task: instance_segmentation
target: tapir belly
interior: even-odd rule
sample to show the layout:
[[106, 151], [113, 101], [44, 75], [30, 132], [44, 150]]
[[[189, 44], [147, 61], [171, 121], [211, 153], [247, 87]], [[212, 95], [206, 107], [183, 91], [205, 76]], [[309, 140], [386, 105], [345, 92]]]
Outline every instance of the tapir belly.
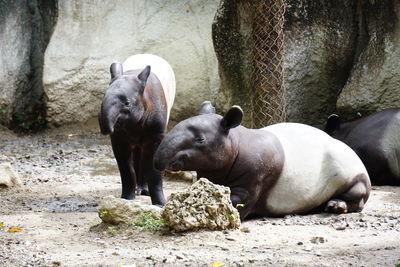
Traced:
[[286, 214], [307, 212], [319, 206], [330, 199], [337, 193], [350, 184], [353, 179], [360, 173], [366, 173], [365, 168], [358, 156], [345, 144], [328, 136], [327, 134], [313, 127], [295, 123], [285, 123], [285, 125], [279, 124], [267, 127], [263, 129], [275, 134], [280, 141], [284, 150], [285, 160], [282, 172], [275, 185], [271, 190], [266, 200], [266, 208], [270, 213], [278, 215]]
[[149, 54], [138, 54], [128, 57], [123, 63], [123, 70], [125, 71], [138, 69], [142, 69], [149, 65], [151, 66], [151, 71], [156, 75], [160, 82], [162, 86], [166, 100], [167, 106], [167, 122], [168, 122], [170, 114], [171, 109], [173, 105], [176, 91], [176, 85], [175, 76], [172, 68], [167, 61], [160, 57], [155, 55]]

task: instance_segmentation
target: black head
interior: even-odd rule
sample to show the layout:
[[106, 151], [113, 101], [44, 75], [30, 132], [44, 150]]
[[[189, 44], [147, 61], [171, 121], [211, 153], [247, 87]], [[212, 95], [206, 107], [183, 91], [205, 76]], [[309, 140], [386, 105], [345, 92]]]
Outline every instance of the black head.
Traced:
[[110, 66], [111, 82], [104, 95], [99, 116], [99, 123], [102, 134], [112, 134], [116, 129], [136, 124], [140, 121], [144, 114], [145, 110], [143, 96], [147, 81], [151, 71], [150, 66], [148, 66], [139, 72], [131, 71], [123, 73], [123, 68], [121, 63], [114, 63]]
[[232, 154], [233, 153], [229, 134], [232, 129], [240, 125], [243, 116], [243, 112], [239, 106], [233, 106], [223, 117], [215, 114], [215, 110], [210, 103], [204, 102], [201, 107], [198, 115], [185, 120], [177, 124], [164, 138], [157, 150], [154, 159], [155, 167], [161, 170], [166, 168], [176, 170], [212, 171], [223, 167], [229, 161]]

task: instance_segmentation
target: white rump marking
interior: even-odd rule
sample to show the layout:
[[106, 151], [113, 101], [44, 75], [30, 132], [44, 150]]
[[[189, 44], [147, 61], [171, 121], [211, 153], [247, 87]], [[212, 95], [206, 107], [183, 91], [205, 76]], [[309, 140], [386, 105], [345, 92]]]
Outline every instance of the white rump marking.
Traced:
[[149, 54], [139, 54], [128, 57], [123, 63], [123, 71], [143, 69], [148, 65], [152, 66], [151, 67], [151, 71], [156, 75], [160, 82], [163, 88], [166, 99], [167, 107], [167, 122], [168, 122], [170, 114], [171, 109], [173, 105], [176, 91], [176, 85], [175, 76], [172, 68], [167, 61], [160, 57], [155, 55]]
[[317, 207], [330, 199], [336, 191], [350, 181], [357, 175], [361, 173], [368, 175], [364, 166], [355, 152], [342, 142], [332, 138], [324, 132], [316, 128], [302, 124], [294, 123], [280, 123], [261, 129], [273, 133], [280, 141], [284, 150], [285, 160], [282, 172], [276, 184], [272, 189], [266, 201], [267, 208], [276, 214], [286, 214], [303, 212], [310, 208]]

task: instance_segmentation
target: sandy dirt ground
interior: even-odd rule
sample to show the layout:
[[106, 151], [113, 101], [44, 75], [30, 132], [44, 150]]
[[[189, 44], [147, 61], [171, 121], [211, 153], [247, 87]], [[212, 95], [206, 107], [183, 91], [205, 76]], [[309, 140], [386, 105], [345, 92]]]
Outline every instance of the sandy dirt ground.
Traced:
[[[103, 196], [110, 195], [119, 196], [121, 187], [119, 174], [112, 153], [108, 138], [99, 135], [95, 123], [88, 128], [77, 125], [55, 129], [32, 136], [17, 136], [4, 129], [0, 130], [0, 161], [10, 163], [23, 182], [21, 187], [0, 191], [0, 251], [0, 266], [223, 266], [386, 266], [393, 267], [400, 264], [400, 187], [374, 187], [370, 198], [362, 213], [340, 215], [318, 214], [303, 216], [294, 215], [281, 218], [261, 218], [244, 222], [239, 230], [219, 231], [203, 231], [179, 233], [142, 231], [137, 229], [101, 226], [96, 207]], [[183, 189], [189, 186], [188, 182], [165, 178], [164, 187], [166, 195]], [[150, 204], [149, 197], [141, 196], [134, 200]], [[20, 227], [22, 231], [8, 232], [9, 228]]]

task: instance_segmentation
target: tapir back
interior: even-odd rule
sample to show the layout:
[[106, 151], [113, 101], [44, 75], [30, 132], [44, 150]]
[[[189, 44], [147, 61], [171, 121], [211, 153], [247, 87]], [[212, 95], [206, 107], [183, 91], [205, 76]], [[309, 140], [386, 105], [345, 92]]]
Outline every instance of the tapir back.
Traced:
[[342, 123], [340, 129], [336, 130], [331, 136], [334, 137], [350, 146], [359, 156], [362, 160], [367, 168], [372, 182], [376, 184], [385, 185], [400, 185], [400, 122], [400, 109], [388, 109], [378, 112], [351, 122]]
[[126, 71], [138, 69], [142, 69], [149, 65], [151, 66], [151, 71], [156, 75], [160, 82], [162, 86], [166, 100], [167, 106], [167, 122], [168, 122], [170, 114], [171, 109], [173, 105], [175, 96], [176, 89], [176, 85], [175, 76], [172, 68], [167, 61], [160, 57], [155, 55], [149, 54], [139, 54], [128, 57], [123, 63], [123, 70]]

